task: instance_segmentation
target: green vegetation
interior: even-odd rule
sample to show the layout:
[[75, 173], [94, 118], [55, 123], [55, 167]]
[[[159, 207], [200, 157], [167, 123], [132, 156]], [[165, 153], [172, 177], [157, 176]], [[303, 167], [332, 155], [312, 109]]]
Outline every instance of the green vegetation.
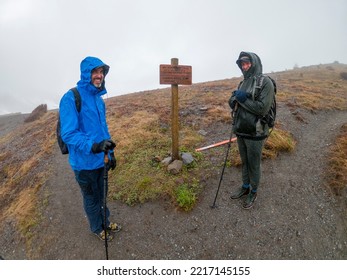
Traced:
[[[175, 190], [180, 181], [184, 184], [190, 184], [193, 179], [198, 175], [199, 170], [196, 166], [204, 166], [195, 163], [184, 167], [181, 173], [177, 176], [168, 173], [165, 166], [161, 164], [161, 160], [169, 156], [171, 146], [170, 139], [170, 132], [161, 128], [158, 120], [158, 116], [144, 111], [135, 112], [132, 116], [119, 117], [118, 122], [109, 121], [109, 127], [117, 131], [119, 126], [126, 125], [127, 129], [123, 131], [122, 135], [117, 138], [117, 144], [116, 154], [118, 165], [116, 172], [110, 172], [109, 177], [110, 195], [115, 199], [119, 199], [130, 205], [132, 205], [165, 196], [171, 199], [182, 208], [187, 207], [180, 202], [176, 201], [176, 194]], [[193, 150], [201, 139], [197, 132], [184, 128], [180, 132], [185, 138], [181, 140], [182, 146], [180, 152]], [[201, 161], [201, 157], [195, 153], [196, 161]]]
[[177, 201], [179, 207], [180, 207], [185, 211], [190, 211], [195, 205], [197, 201], [197, 193], [199, 188], [198, 185], [193, 183], [191, 186], [187, 184], [183, 184], [179, 186], [178, 187], [175, 192], [176, 201]]

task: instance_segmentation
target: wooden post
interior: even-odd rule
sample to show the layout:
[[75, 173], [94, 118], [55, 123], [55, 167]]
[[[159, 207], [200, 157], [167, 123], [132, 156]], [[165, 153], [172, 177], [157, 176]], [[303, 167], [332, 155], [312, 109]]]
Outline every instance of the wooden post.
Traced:
[[[178, 160], [179, 158], [179, 121], [178, 94], [178, 84], [173, 84], [171, 85], [172, 97], [172, 104], [171, 108], [172, 114], [172, 160]], [[178, 66], [178, 59], [176, 58], [172, 58], [171, 61], [171, 65], [174, 66]]]
[[166, 65], [160, 64], [160, 84], [170, 84], [172, 93], [171, 109], [172, 115], [172, 160], [179, 160], [179, 119], [178, 96], [178, 85], [192, 85], [192, 67], [185, 65], [178, 65], [178, 58], [171, 58], [171, 64]]

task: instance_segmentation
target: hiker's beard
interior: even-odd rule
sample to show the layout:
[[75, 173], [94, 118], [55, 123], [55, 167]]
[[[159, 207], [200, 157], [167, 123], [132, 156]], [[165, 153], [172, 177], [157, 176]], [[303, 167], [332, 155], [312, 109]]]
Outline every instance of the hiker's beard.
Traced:
[[100, 88], [102, 86], [102, 82], [94, 82], [93, 84], [96, 88]]

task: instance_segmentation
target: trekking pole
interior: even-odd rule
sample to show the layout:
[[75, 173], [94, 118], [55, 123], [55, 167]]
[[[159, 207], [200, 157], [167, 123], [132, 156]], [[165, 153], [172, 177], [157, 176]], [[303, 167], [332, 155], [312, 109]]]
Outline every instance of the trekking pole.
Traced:
[[108, 244], [107, 240], [108, 236], [107, 237], [108, 231], [107, 233], [106, 216], [106, 204], [107, 196], [108, 178], [108, 160], [109, 162], [108, 155], [108, 151], [106, 151], [104, 155], [104, 188], [103, 193], [104, 197], [103, 206], [104, 207], [103, 220], [105, 235], [105, 244], [106, 260], [108, 260]]
[[[219, 183], [215, 197], [212, 205], [210, 206], [212, 209], [217, 207], [216, 202], [219, 191], [223, 177], [229, 152], [231, 146], [231, 142], [233, 131], [233, 125], [231, 125], [231, 130], [228, 145], [227, 150], [223, 167], [221, 175], [219, 182]], [[231, 114], [233, 115], [233, 111]]]

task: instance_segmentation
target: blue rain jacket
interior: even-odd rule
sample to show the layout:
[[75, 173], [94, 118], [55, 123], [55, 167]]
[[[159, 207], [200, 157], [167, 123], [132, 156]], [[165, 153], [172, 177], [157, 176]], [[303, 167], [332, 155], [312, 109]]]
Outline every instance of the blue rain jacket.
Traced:
[[80, 64], [81, 74], [80, 81], [76, 84], [81, 97], [81, 112], [77, 111], [74, 95], [71, 90], [64, 94], [60, 102], [59, 109], [59, 113], [61, 124], [61, 134], [63, 141], [67, 144], [69, 151], [69, 162], [73, 170], [91, 170], [100, 168], [104, 166], [104, 153], [94, 154], [91, 150], [93, 143], [98, 143], [106, 139], [111, 139], [106, 121], [106, 113], [105, 104], [101, 96], [107, 92], [105, 86], [105, 80], [100, 88], [95, 87], [91, 82], [91, 73], [94, 68], [104, 67], [104, 78], [108, 74], [109, 66], [103, 63], [100, 59], [93, 57], [87, 57]]

